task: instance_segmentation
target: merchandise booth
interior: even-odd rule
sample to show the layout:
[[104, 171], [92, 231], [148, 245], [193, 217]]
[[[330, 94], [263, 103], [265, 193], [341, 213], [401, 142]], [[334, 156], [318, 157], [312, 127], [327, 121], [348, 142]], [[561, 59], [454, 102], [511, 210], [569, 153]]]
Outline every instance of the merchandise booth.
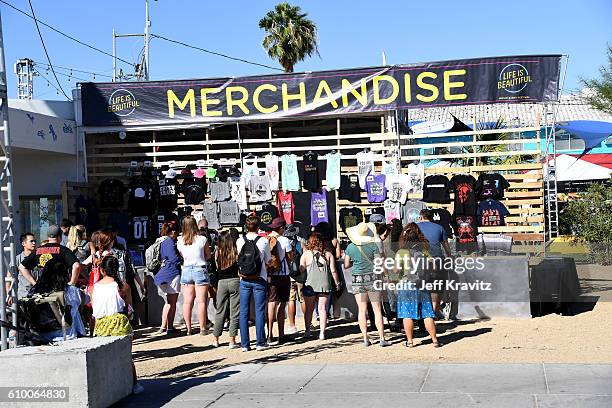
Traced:
[[[404, 225], [417, 220], [420, 209], [431, 208], [436, 222], [444, 227], [457, 252], [516, 256], [543, 253], [546, 234], [544, 162], [540, 137], [541, 128], [550, 124], [549, 105], [558, 100], [560, 55], [489, 58], [345, 70], [235, 78], [135, 83], [80, 83], [77, 116], [86, 144], [87, 183], [66, 183], [64, 197], [71, 216], [88, 224], [89, 230], [113, 224], [127, 240], [136, 262], [141, 262], [144, 247], [158, 235], [161, 223], [190, 214], [208, 219], [210, 228], [240, 228], [248, 212], [260, 215], [265, 228], [275, 216], [283, 216], [288, 223], [300, 222], [304, 235], [319, 222], [328, 222], [340, 242], [346, 244], [345, 229], [378, 213], [389, 223], [398, 218]], [[508, 104], [523, 103], [532, 114], [522, 120], [500, 121]], [[74, 197], [89, 197], [76, 205]]]

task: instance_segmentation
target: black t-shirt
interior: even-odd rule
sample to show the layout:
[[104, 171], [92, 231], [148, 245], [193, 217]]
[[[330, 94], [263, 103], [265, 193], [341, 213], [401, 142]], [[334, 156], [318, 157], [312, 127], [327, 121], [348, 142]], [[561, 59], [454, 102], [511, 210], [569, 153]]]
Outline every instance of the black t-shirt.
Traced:
[[371, 215], [376, 214], [380, 214], [384, 216], [385, 216], [385, 214], [384, 207], [369, 207], [371, 208], [367, 208], [364, 210], [365, 216], [365, 222], [369, 222]]
[[436, 223], [444, 228], [447, 234], [447, 236], [452, 237], [452, 232], [451, 225], [452, 219], [451, 215], [447, 209], [441, 208], [435, 209], [429, 209], [432, 214], [433, 218], [432, 222]]
[[351, 175], [341, 175], [341, 182], [338, 194], [339, 199], [349, 200], [349, 201], [357, 203], [361, 202], [361, 190], [358, 177], [355, 173]]
[[124, 195], [126, 191], [125, 186], [123, 182], [117, 179], [104, 179], [99, 186], [98, 191], [100, 207], [103, 208], [119, 208], [123, 207], [124, 201]]
[[510, 186], [509, 182], [501, 175], [496, 173], [484, 173], [479, 176], [475, 187], [477, 194], [480, 199], [484, 199], [488, 198], [499, 199], [504, 197], [504, 190]]
[[303, 162], [302, 160], [303, 170], [303, 186], [306, 190], [313, 191], [320, 191], [320, 183], [318, 169], [318, 154], [314, 152], [309, 152], [303, 156]]
[[143, 244], [149, 242], [152, 238], [152, 223], [151, 216], [145, 215], [143, 216], [131, 216], [129, 224], [129, 229], [128, 242], [135, 244]]
[[473, 252], [478, 249], [477, 238], [478, 231], [477, 226], [476, 217], [471, 215], [459, 215], [454, 217], [455, 222], [454, 227], [456, 238], [456, 250], [461, 251]]
[[129, 185], [128, 208], [129, 212], [135, 215], [150, 215], [154, 213], [155, 209], [155, 201], [157, 189], [157, 183], [152, 177], [144, 176], [140, 176], [133, 179], [132, 180]]
[[173, 213], [159, 213], [154, 215], [152, 225], [151, 231], [152, 235], [152, 238], [157, 238], [161, 236], [161, 230], [164, 223], [170, 223], [168, 222], [178, 223], [178, 216]]
[[73, 263], [79, 262], [75, 254], [68, 248], [62, 245], [54, 243], [47, 243], [37, 248], [35, 252], [26, 257], [21, 263], [24, 267], [30, 271], [37, 267], [42, 270], [48, 261], [53, 258], [58, 258], [63, 263], [67, 270], [67, 273], [70, 274]]
[[358, 224], [363, 221], [363, 213], [359, 208], [355, 207], [348, 208], [342, 208], [339, 212], [339, 224], [343, 232], [347, 230], [346, 229], [354, 226]]
[[449, 182], [446, 176], [442, 175], [432, 175], [424, 178], [423, 191], [423, 202], [446, 203], [450, 203], [450, 197]]
[[276, 206], [269, 204], [264, 204], [260, 210], [256, 210], [256, 214], [261, 220], [261, 227], [265, 230], [270, 223], [271, 223], [273, 219], [279, 216], [278, 210]]
[[475, 189], [476, 180], [472, 175], [460, 174], [452, 177], [450, 181], [450, 187], [454, 192], [454, 215], [475, 215], [477, 208]]
[[479, 204], [477, 215], [478, 215], [478, 221], [480, 226], [505, 226], [505, 218], [509, 213], [508, 209], [504, 205], [498, 201], [491, 199], [486, 199]]
[[203, 178], [191, 178], [184, 181], [181, 186], [181, 191], [184, 196], [186, 205], [198, 205], [204, 200], [206, 191], [206, 183]]
[[163, 178], [158, 181], [158, 210], [161, 212], [167, 212], [175, 210], [177, 206], [177, 200], [178, 186], [177, 181], [173, 178]]

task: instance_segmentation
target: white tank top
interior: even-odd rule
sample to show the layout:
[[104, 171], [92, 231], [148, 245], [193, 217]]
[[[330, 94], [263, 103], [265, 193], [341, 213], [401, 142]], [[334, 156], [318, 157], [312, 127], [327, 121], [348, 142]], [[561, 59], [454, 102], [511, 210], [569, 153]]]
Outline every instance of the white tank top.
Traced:
[[207, 264], [207, 263], [204, 257], [204, 248], [207, 241], [206, 237], [197, 235], [194, 241], [191, 245], [185, 245], [182, 236], [178, 238], [177, 243], [177, 249], [181, 254], [183, 258], [183, 266], [203, 266]]
[[92, 305], [93, 309], [93, 316], [96, 318], [100, 318], [113, 315], [114, 314], [122, 312], [125, 306], [125, 302], [120, 296], [117, 283], [114, 282], [109, 284], [104, 284], [98, 283], [94, 284], [93, 299]]

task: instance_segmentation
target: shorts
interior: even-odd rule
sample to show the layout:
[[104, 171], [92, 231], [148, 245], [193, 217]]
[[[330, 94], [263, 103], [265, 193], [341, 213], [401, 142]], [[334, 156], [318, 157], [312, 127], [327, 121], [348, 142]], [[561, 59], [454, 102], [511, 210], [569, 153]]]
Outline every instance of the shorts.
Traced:
[[210, 281], [208, 272], [206, 266], [183, 266], [180, 281], [181, 284], [188, 285], [194, 285], [200, 286], [209, 285]]
[[381, 291], [364, 291], [366, 292], [355, 293], [356, 300], [362, 302], [366, 301], [373, 302], [380, 302], [381, 300]]
[[290, 300], [290, 296], [291, 282], [289, 276], [283, 275], [271, 275], [270, 278], [270, 282], [268, 285], [268, 302], [287, 302]]
[[294, 301], [298, 300], [300, 303], [304, 303], [304, 297], [302, 292], [303, 288], [304, 285], [295, 281], [291, 281], [290, 292], [289, 301]]
[[165, 282], [158, 286], [160, 291], [161, 292], [166, 295], [173, 294], [177, 294], [181, 291], [180, 290], [181, 275], [176, 275], [169, 283]]
[[352, 293], [356, 295], [361, 293], [374, 292], [380, 292], [375, 289], [374, 282], [382, 280], [382, 276], [374, 273], [365, 273], [367, 274], [356, 275], [352, 275], [352, 286], [351, 284]]

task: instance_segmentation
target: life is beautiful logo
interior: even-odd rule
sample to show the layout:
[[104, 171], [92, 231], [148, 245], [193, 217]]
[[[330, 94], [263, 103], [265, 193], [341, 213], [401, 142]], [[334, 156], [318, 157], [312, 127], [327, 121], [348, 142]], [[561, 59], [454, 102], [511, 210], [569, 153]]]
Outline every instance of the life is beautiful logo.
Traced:
[[498, 77], [497, 88], [511, 94], [516, 94], [527, 88], [532, 81], [532, 77], [528, 70], [524, 65], [517, 63], [511, 63], [502, 68]]
[[138, 101], [132, 92], [128, 90], [124, 89], [118, 89], [113, 92], [109, 98], [108, 105], [108, 112], [113, 113], [118, 116], [122, 116], [123, 117], [131, 115], [139, 105]]

